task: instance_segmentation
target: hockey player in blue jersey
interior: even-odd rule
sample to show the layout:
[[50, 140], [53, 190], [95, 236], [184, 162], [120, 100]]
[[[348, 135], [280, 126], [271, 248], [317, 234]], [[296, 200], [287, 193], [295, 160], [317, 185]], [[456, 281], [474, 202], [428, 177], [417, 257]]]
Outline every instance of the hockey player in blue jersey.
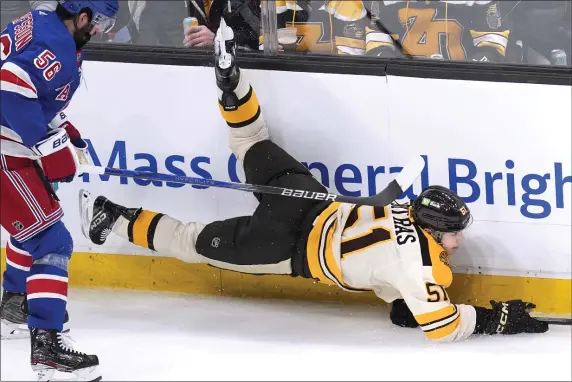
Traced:
[[0, 315], [2, 322], [2, 338], [23, 333], [17, 330], [27, 323], [26, 333], [31, 336], [31, 365], [41, 380], [51, 380], [55, 371], [74, 374], [78, 380], [100, 380], [97, 356], [73, 351], [62, 331], [66, 313], [68, 281], [68, 264], [73, 248], [72, 238], [61, 220], [63, 213], [57, 196], [49, 184], [55, 182], [71, 182], [77, 175], [78, 167], [85, 159], [86, 144], [77, 130], [67, 119], [63, 111], [81, 83], [82, 48], [94, 34], [107, 32], [113, 27], [119, 6], [118, 0], [60, 0], [54, 12], [37, 10], [26, 14], [8, 25], [0, 34], [1, 49], [0, 184], [0, 224], [11, 235], [7, 248], [7, 268], [3, 276], [3, 291]]

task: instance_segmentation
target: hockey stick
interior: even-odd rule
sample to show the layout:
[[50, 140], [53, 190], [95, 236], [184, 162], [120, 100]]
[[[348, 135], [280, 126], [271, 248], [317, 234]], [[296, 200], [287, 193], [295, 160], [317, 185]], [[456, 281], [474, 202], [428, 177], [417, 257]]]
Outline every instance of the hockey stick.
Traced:
[[572, 318], [560, 317], [537, 316], [536, 316], [530, 316], [533, 318], [539, 321], [545, 322], [551, 325], [572, 325]]
[[334, 194], [261, 185], [247, 184], [192, 177], [180, 176], [168, 174], [103, 167], [87, 165], [81, 165], [78, 173], [86, 173], [143, 179], [154, 181], [169, 182], [231, 189], [257, 193], [278, 195], [324, 201], [338, 202], [362, 205], [377, 206], [383, 206], [388, 205], [396, 199], [413, 184], [425, 166], [425, 160], [420, 156], [415, 156], [400, 172], [380, 193], [370, 197], [353, 197]]

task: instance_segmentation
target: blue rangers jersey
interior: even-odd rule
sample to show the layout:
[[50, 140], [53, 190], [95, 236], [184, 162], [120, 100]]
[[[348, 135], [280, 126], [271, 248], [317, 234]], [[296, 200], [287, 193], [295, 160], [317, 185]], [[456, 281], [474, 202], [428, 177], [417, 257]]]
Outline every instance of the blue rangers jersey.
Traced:
[[81, 70], [82, 52], [77, 50], [73, 37], [65, 25], [54, 12], [32, 11], [9, 24], [1, 33], [1, 67], [0, 71], [1, 91], [1, 155], [38, 159], [30, 147], [47, 137], [48, 129], [58, 127], [64, 122], [65, 116], [62, 111], [68, 104], [81, 82]]

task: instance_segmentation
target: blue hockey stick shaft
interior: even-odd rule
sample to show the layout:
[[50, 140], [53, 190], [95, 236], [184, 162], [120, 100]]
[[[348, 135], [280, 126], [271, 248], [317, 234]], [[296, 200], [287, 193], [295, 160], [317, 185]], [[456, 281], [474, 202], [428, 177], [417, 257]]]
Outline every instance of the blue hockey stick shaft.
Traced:
[[269, 194], [325, 201], [334, 201], [361, 205], [384, 206], [389, 204], [399, 197], [405, 190], [411, 186], [426, 165], [422, 157], [417, 156], [407, 164], [394, 180], [380, 193], [370, 197], [353, 197], [334, 194], [261, 185], [257, 185], [183, 176], [169, 174], [113, 168], [85, 165], [80, 166], [79, 173], [86, 173], [143, 179], [153, 181], [167, 182], [224, 188], [256, 193]]

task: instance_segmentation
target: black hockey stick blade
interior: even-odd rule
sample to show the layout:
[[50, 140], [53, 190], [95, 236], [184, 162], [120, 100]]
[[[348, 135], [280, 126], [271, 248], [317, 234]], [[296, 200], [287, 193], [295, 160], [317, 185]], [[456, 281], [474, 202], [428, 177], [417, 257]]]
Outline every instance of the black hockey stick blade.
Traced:
[[412, 185], [422, 172], [425, 166], [425, 160], [420, 156], [416, 156], [406, 164], [396, 178], [391, 181], [380, 193], [370, 197], [348, 197], [340, 195], [336, 196], [336, 201], [360, 205], [379, 206], [385, 206], [390, 204], [395, 200]]
[[85, 165], [80, 165], [78, 173], [85, 173], [142, 179], [154, 181], [197, 185], [232, 189], [256, 193], [269, 194], [324, 201], [334, 201], [359, 205], [382, 206], [388, 205], [396, 199], [413, 184], [424, 168], [425, 162], [421, 156], [415, 156], [389, 184], [382, 192], [370, 197], [354, 197], [310, 191], [260, 185], [247, 184], [208, 179], [142, 171]]

